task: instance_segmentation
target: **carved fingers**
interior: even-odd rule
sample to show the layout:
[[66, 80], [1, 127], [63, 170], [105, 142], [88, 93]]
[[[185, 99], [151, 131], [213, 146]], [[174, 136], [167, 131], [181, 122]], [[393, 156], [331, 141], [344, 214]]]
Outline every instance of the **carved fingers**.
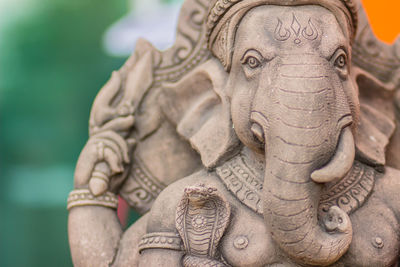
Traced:
[[130, 163], [130, 158], [129, 154], [135, 143], [133, 139], [126, 140], [116, 133], [112, 131], [104, 131], [106, 132], [101, 132], [91, 137], [82, 151], [78, 161], [75, 173], [75, 187], [82, 187], [88, 184], [90, 189], [94, 195], [103, 194], [109, 187], [110, 177], [123, 173], [125, 165]]
[[118, 117], [110, 121], [109, 121], [102, 126], [100, 127], [94, 127], [91, 131], [91, 136], [96, 134], [100, 132], [108, 131], [112, 131], [117, 132], [123, 134], [127, 133], [133, 125], [135, 121], [135, 119], [133, 115], [129, 115], [125, 117]]
[[143, 53], [135, 53], [119, 71], [114, 71], [110, 79], [100, 91], [95, 100], [91, 112], [89, 124], [90, 124], [89, 130], [90, 138], [79, 157], [75, 173], [75, 187], [79, 188], [88, 186], [92, 194], [96, 196], [104, 194], [107, 190], [115, 192], [123, 181], [128, 168], [126, 168], [130, 162], [129, 155], [135, 144], [135, 140], [129, 138], [135, 122], [134, 114], [146, 93], [151, 87], [153, 83], [153, 77], [154, 59], [156, 50], [143, 41], [138, 43], [137, 50]]
[[119, 135], [112, 131], [107, 131], [98, 134], [89, 139], [89, 142], [95, 144], [96, 146], [97, 157], [99, 161], [106, 161], [111, 169], [113, 174], [122, 172], [123, 168], [123, 163], [130, 163], [129, 154], [129, 146], [127, 141]]

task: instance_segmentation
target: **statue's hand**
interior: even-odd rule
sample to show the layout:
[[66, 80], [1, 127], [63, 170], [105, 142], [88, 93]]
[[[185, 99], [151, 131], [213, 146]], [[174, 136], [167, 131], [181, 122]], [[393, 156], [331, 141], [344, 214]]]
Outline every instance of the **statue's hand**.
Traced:
[[129, 138], [133, 128], [134, 122], [134, 114], [142, 99], [153, 83], [153, 66], [156, 50], [151, 45], [144, 41], [140, 41], [137, 45], [136, 52], [119, 71], [114, 71], [110, 79], [103, 87], [98, 94], [94, 102], [91, 113], [89, 123], [89, 130], [90, 138], [81, 153], [76, 167], [75, 176], [75, 188], [84, 188], [88, 187], [94, 196], [98, 196], [104, 194], [107, 190], [116, 193], [124, 180], [129, 169], [127, 167], [130, 162], [129, 155], [135, 143], [135, 140]]
[[[108, 190], [114, 192], [118, 190], [119, 186], [125, 179], [127, 171], [126, 165], [130, 163], [130, 157], [129, 155], [135, 143], [134, 139], [125, 139], [114, 131], [109, 130], [105, 130], [91, 136], [81, 153], [78, 160], [74, 176], [75, 182], [75, 188], [80, 188], [89, 187], [93, 195], [97, 196], [102, 194]], [[131, 127], [134, 121], [132, 116], [115, 119], [115, 122], [109, 122], [122, 127]]]

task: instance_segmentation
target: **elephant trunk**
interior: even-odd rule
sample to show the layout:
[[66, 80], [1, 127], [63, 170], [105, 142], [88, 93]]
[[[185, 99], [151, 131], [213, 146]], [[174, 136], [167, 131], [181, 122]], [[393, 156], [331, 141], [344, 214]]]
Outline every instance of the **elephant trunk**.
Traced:
[[[321, 191], [321, 184], [316, 183], [310, 179], [311, 171], [309, 167], [312, 163], [307, 159], [300, 156], [297, 161], [288, 159], [288, 148], [280, 146], [278, 149], [269, 148], [263, 190], [264, 218], [269, 226], [274, 239], [285, 252], [298, 262], [306, 264], [321, 266], [329, 265], [335, 262], [347, 251], [352, 239], [352, 228], [350, 220], [347, 214], [336, 206], [327, 211], [324, 218], [318, 218], [318, 207]], [[288, 143], [283, 146], [290, 146]], [[270, 150], [273, 149], [275, 153]]]
[[[266, 163], [263, 190], [264, 219], [269, 227], [273, 238], [284, 252], [300, 264], [326, 266], [335, 262], [347, 251], [352, 239], [352, 226], [348, 215], [342, 210], [335, 206], [331, 208], [322, 216], [318, 219], [318, 208], [322, 187], [321, 182], [327, 182], [337, 178], [342, 178], [349, 170], [354, 160], [354, 140], [349, 125], [351, 121], [350, 108], [342, 104], [347, 102], [342, 88], [332, 88], [335, 84], [320, 64], [312, 75], [305, 73], [304, 69], [314, 69], [308, 65], [303, 67], [297, 62], [295, 67], [298, 71], [294, 71], [292, 64], [285, 64], [285, 68], [280, 68], [278, 77], [269, 88], [269, 98], [259, 105], [254, 105], [251, 118], [255, 125], [252, 129], [259, 139], [263, 139], [265, 143], [265, 151]], [[340, 169], [330, 177], [328, 171]]]

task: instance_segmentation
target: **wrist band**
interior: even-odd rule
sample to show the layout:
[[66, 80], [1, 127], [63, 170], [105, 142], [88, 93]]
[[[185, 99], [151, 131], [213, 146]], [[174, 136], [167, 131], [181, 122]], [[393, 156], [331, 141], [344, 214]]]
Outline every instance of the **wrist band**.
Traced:
[[67, 204], [67, 209], [69, 210], [74, 207], [81, 206], [101, 206], [110, 208], [117, 209], [118, 205], [118, 197], [114, 194], [110, 192], [107, 192], [102, 195], [98, 196], [97, 197], [92, 194], [89, 189], [76, 189], [72, 191], [71, 191], [68, 197]]

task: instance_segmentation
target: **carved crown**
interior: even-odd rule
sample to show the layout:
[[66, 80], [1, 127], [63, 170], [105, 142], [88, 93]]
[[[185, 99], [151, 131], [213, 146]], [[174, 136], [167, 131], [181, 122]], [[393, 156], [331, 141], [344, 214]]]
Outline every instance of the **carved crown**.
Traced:
[[357, 4], [354, 0], [212, 0], [210, 3], [210, 7], [208, 15], [206, 19], [206, 40], [209, 50], [218, 58], [224, 66], [227, 71], [230, 67], [230, 55], [226, 52], [230, 51], [229, 46], [233, 45], [232, 30], [225, 24], [231, 20], [233, 15], [241, 12], [242, 16], [249, 10], [254, 7], [268, 4], [285, 6], [306, 5], [313, 4], [320, 5], [329, 9], [337, 16], [342, 16], [344, 15], [347, 20], [350, 37], [353, 41], [356, 35], [358, 20], [357, 11], [358, 13]]

